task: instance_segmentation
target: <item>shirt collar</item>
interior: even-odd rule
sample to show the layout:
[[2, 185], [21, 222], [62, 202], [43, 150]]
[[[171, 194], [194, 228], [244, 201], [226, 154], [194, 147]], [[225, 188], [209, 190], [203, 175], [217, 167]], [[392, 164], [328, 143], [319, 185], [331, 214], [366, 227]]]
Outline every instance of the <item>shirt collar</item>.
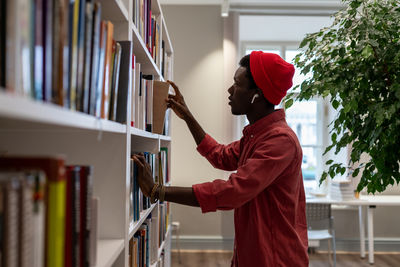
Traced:
[[265, 131], [265, 128], [277, 121], [286, 119], [285, 118], [285, 113], [283, 109], [277, 109], [272, 113], [258, 120], [254, 123], [250, 125], [247, 125], [243, 130], [243, 135], [245, 136], [259, 133], [261, 131]]

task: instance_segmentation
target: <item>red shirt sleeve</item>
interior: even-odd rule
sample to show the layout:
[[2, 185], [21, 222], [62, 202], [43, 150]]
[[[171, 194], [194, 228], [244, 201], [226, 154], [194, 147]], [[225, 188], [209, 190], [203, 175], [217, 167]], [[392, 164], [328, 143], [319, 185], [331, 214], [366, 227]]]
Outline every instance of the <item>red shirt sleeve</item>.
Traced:
[[233, 171], [237, 169], [238, 165], [240, 150], [240, 141], [234, 142], [228, 145], [223, 145], [218, 143], [210, 136], [207, 133], [197, 148], [198, 152], [203, 156], [210, 162], [213, 167], [224, 170], [229, 171]]
[[231, 174], [227, 181], [218, 179], [211, 182], [193, 185], [193, 189], [203, 213], [219, 210], [235, 209], [241, 206], [250, 200], [254, 198], [277, 179], [282, 173], [291, 163], [294, 159], [296, 151], [296, 147], [293, 141], [286, 135], [278, 134], [260, 144], [242, 166], [239, 167], [236, 173]]

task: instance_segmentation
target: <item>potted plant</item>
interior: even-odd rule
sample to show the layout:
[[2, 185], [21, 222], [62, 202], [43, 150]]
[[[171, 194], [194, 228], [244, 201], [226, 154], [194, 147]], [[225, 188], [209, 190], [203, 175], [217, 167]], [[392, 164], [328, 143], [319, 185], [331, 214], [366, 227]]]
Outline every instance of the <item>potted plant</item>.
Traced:
[[333, 127], [330, 133], [332, 144], [326, 148], [325, 153], [332, 149], [337, 153], [351, 143], [352, 149], [348, 167], [329, 159], [326, 163], [329, 168], [322, 174], [320, 182], [324, 181], [328, 175], [333, 178], [336, 174], [342, 174], [355, 163], [359, 162], [362, 153], [366, 153], [370, 156], [367, 162], [351, 169], [352, 176], [356, 177], [361, 172], [361, 178], [357, 188], [358, 192], [365, 188], [372, 193], [384, 191], [388, 185], [400, 182], [400, 26], [400, 0], [343, 0], [345, 8], [335, 14], [334, 23], [329, 27], [323, 28], [318, 32], [307, 35], [299, 46], [305, 50], [295, 57], [295, 65], [300, 68], [302, 73], [308, 77], [300, 86], [300, 93], [295, 97], [290, 93], [285, 101], [286, 108], [290, 107], [294, 100], [307, 100], [315, 96], [328, 98], [333, 107], [337, 112], [337, 117], [331, 122]]

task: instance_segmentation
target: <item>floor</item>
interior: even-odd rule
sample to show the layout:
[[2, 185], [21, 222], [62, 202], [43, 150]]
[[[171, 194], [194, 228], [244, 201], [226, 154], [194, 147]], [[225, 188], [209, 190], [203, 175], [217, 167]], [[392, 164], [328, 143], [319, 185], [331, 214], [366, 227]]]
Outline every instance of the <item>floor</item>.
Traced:
[[[179, 263], [178, 254], [177, 252], [172, 252], [172, 267], [230, 267], [230, 262], [232, 254], [229, 252], [204, 252], [195, 251], [191, 252], [181, 252], [181, 263]], [[383, 254], [379, 253], [375, 254], [375, 264], [371, 266], [368, 262], [368, 258], [361, 259], [358, 253], [337, 253], [337, 267], [369, 267], [373, 266], [378, 267], [396, 267], [400, 266], [400, 253]], [[310, 255], [310, 267], [324, 267], [329, 266], [328, 258], [328, 254], [324, 253], [316, 253]]]

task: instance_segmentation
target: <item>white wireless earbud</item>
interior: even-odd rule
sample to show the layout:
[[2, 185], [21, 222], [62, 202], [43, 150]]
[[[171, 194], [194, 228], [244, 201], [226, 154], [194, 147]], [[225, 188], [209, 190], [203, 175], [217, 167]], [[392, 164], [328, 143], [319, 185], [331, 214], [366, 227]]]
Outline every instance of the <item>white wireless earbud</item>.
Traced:
[[257, 94], [255, 94], [252, 99], [251, 104], [253, 104], [255, 99], [256, 98], [260, 96]]

